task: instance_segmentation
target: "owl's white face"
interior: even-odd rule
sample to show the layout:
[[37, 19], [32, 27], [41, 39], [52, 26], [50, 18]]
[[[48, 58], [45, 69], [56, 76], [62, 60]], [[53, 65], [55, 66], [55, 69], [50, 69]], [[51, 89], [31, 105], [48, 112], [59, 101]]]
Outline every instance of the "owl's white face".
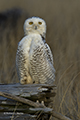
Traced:
[[25, 21], [24, 25], [24, 29], [25, 35], [34, 34], [34, 33], [39, 34], [44, 38], [45, 38], [46, 32], [46, 24], [44, 20], [38, 17], [31, 17], [33, 18], [29, 18]]

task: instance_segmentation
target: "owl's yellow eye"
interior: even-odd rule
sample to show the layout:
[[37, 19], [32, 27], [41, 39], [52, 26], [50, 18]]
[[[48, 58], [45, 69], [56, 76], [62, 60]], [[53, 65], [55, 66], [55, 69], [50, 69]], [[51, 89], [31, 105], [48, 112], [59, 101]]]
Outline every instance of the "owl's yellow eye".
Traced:
[[30, 25], [34, 24], [32, 23], [34, 22], [29, 22]]
[[41, 23], [43, 22], [38, 22], [39, 25], [43, 24]]

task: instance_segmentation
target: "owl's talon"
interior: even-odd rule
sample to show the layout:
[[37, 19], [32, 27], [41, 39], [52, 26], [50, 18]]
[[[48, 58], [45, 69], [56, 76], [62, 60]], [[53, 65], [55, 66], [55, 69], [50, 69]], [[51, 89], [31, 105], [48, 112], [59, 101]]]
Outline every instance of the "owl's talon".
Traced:
[[26, 84], [26, 81], [28, 80], [24, 79], [26, 80], [22, 79], [20, 81], [21, 84]]
[[37, 100], [36, 103], [39, 103], [39, 100]]
[[45, 106], [44, 103], [44, 101], [41, 101], [41, 103], [44, 107]]

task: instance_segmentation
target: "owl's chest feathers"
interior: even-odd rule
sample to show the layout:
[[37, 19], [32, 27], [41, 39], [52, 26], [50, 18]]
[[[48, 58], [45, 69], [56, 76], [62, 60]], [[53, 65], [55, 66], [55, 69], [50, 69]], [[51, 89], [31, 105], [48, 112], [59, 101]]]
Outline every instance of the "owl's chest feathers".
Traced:
[[20, 48], [24, 57], [23, 59], [25, 60], [25, 65], [24, 63], [25, 68], [29, 69], [28, 68], [29, 64], [29, 59], [31, 52], [32, 50], [33, 52], [33, 50], [38, 43], [43, 41], [42, 40], [42, 39], [40, 35], [36, 34], [30, 34], [26, 36], [20, 41], [19, 46], [20, 44]]
[[33, 42], [36, 46], [37, 43], [42, 41], [42, 39], [40, 35], [38, 34], [30, 34], [26, 36], [20, 41], [20, 46], [23, 51], [23, 52], [25, 55], [29, 53], [30, 49], [32, 49], [31, 46]]

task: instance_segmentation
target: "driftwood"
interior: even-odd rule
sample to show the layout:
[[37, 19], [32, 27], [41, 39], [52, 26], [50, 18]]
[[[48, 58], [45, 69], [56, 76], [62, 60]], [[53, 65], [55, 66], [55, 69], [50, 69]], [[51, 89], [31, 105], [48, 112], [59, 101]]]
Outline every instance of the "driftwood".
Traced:
[[24, 103], [29, 105], [33, 107], [42, 107], [40, 108], [44, 107], [42, 104], [34, 102], [30, 100], [22, 98], [23, 97], [18, 97], [14, 95], [3, 92], [0, 92], [0, 95], [7, 98], [12, 99], [16, 101]]
[[[67, 117], [62, 115], [61, 114], [56, 112], [52, 109], [48, 107], [49, 102], [51, 102], [50, 99], [50, 97], [54, 97], [56, 94], [56, 86], [54, 85], [39, 84], [25, 85], [15, 84], [12, 84], [8, 85], [0, 85], [0, 120], [4, 120], [6, 117], [6, 120], [22, 120], [27, 119], [25, 120], [31, 119], [29, 120], [34, 120], [38, 119], [41, 120], [41, 118], [45, 120], [45, 119], [48, 120], [50, 115], [51, 115], [59, 119], [64, 120], [72, 120]], [[42, 103], [39, 103], [40, 102]]]
[[[3, 120], [8, 117], [8, 119], [13, 118], [12, 116], [17, 117], [16, 120], [18, 120], [22, 119], [21, 116], [23, 116], [23, 118], [28, 119], [29, 119], [30, 116], [30, 120], [34, 118], [36, 120], [37, 117], [41, 115], [44, 114], [43, 118], [48, 119], [48, 115], [51, 114], [48, 112], [53, 110], [50, 108], [45, 107], [46, 104], [47, 107], [50, 102], [51, 102], [50, 97], [54, 97], [56, 94], [56, 86], [54, 85], [38, 84], [28, 84], [26, 85], [16, 84], [2, 85], [1, 83], [0, 88], [0, 120], [3, 118]], [[42, 100], [43, 102], [44, 100], [45, 106], [42, 101], [42, 103], [41, 103]], [[14, 116], [13, 114], [14, 112]], [[42, 112], [43, 110], [43, 113]]]

